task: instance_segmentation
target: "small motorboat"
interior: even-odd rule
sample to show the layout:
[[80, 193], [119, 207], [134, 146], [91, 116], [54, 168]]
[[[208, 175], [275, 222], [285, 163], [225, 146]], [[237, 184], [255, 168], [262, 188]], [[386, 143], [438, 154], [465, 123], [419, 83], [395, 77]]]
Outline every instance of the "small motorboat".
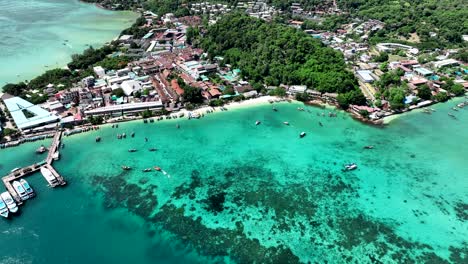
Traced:
[[457, 111], [459, 110], [455, 107], [453, 107], [452, 110]]
[[126, 134], [124, 132], [122, 135], [123, 138], [126, 138]]
[[153, 168], [157, 171], [161, 171], [161, 168], [157, 166], [156, 166]]
[[129, 149], [128, 152], [136, 152], [138, 150], [134, 149]]
[[150, 118], [149, 121], [150, 123], [154, 123], [154, 119], [152, 118]]
[[349, 164], [345, 164], [344, 169], [344, 171], [350, 171], [356, 169], [357, 169], [357, 165], [355, 163], [351, 163]]
[[302, 138], [306, 136], [306, 132], [301, 132], [300, 134], [300, 138]]
[[372, 149], [375, 147], [371, 145], [366, 145], [368, 146], [364, 146], [364, 149]]
[[148, 138], [145, 137], [145, 142], [148, 142]]
[[179, 129], [180, 127], [179, 123], [178, 125], [177, 123], [176, 128]]
[[274, 107], [271, 109], [276, 112], [278, 111], [278, 109]]
[[149, 172], [153, 170], [151, 168], [147, 168], [142, 171], [144, 172]]
[[135, 133], [133, 131], [131, 134], [132, 139], [135, 135]]
[[143, 122], [146, 123], [149, 121], [146, 119], [144, 119]]
[[150, 152], [153, 152], [157, 150], [156, 148], [152, 148], [148, 149]]
[[289, 126], [290, 125], [289, 122], [284, 122], [282, 123]]
[[115, 124], [115, 128], [118, 128], [120, 126], [117, 124]]
[[97, 142], [100, 142], [101, 140], [101, 136], [100, 138], [99, 136], [95, 138], [96, 143]]
[[115, 126], [113, 123], [111, 127], [114, 128]]
[[131, 167], [127, 166], [122, 166], [122, 169], [125, 170], [131, 170]]
[[41, 154], [47, 151], [47, 150], [44, 145], [41, 145], [37, 150], [36, 148], [36, 153], [39, 154]]
[[323, 126], [322, 122], [319, 122], [319, 125], [322, 126]]
[[305, 111], [305, 109], [301, 107], [298, 107], [297, 110], [300, 111]]
[[449, 116], [453, 118], [457, 118], [456, 117], [454, 114], [450, 113], [448, 113]]
[[257, 125], [261, 124], [261, 121], [257, 120], [255, 123], [255, 125]]
[[117, 134], [117, 139], [122, 139], [122, 135], [121, 134]]

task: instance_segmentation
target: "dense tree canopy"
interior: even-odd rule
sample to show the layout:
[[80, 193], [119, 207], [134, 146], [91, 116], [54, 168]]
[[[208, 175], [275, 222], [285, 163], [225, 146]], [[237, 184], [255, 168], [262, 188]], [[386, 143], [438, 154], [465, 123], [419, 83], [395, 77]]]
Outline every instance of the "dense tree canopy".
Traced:
[[[392, 37], [397, 38], [401, 36], [409, 38], [411, 33], [417, 33], [420, 40], [426, 44], [420, 47], [431, 48], [446, 45], [461, 45], [463, 41], [461, 36], [468, 33], [468, 24], [466, 23], [468, 15], [468, 2], [465, 0], [420, 0], [416, 1], [398, 0], [339, 0], [338, 3], [340, 7], [350, 12], [351, 16], [363, 18], [377, 19], [386, 23], [385, 29], [380, 33], [387, 38]], [[431, 32], [436, 33], [436, 35], [431, 36]]]
[[241, 69], [243, 77], [254, 83], [264, 83], [268, 85], [291, 84], [304, 84], [313, 89], [323, 92], [333, 92], [344, 93], [356, 90], [356, 81], [352, 73], [346, 70], [342, 54], [330, 48], [325, 47], [318, 41], [299, 30], [273, 22], [269, 23], [243, 14], [236, 13], [227, 15], [210, 27], [202, 40], [201, 46], [206, 50], [211, 58], [215, 56], [220, 55], [224, 57], [225, 62]]

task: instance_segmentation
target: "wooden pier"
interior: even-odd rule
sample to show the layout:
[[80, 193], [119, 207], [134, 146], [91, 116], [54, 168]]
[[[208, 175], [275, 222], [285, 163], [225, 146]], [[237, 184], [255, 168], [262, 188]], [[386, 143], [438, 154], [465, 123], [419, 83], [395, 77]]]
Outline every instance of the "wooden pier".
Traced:
[[50, 186], [54, 187], [67, 184], [62, 176], [54, 169], [52, 165], [53, 159], [53, 155], [57, 152], [60, 145], [60, 140], [62, 135], [62, 131], [57, 131], [50, 146], [48, 155], [45, 161], [35, 164], [21, 168], [13, 172], [2, 178], [3, 183], [8, 191], [12, 196], [19, 206], [20, 206], [23, 202], [18, 194], [12, 185], [12, 181], [18, 180], [24, 177], [31, 175], [36, 172], [40, 170], [41, 166], [47, 168], [57, 180], [57, 184]]
[[62, 133], [61, 131], [57, 131], [54, 136], [53, 139], [51, 146], [50, 145], [48, 155], [46, 159], [47, 164], [51, 164], [53, 161], [53, 156], [58, 150], [60, 146]]

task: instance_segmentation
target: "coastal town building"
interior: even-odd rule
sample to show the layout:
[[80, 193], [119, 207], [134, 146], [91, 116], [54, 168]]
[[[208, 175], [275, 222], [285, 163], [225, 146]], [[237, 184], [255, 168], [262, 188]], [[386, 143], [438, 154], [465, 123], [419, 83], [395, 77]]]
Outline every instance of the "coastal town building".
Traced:
[[23, 131], [55, 123], [59, 121], [59, 116], [56, 115], [46, 110], [23, 99], [19, 97], [15, 97], [4, 94], [2, 97], [4, 103], [11, 115], [16, 125], [19, 130]]

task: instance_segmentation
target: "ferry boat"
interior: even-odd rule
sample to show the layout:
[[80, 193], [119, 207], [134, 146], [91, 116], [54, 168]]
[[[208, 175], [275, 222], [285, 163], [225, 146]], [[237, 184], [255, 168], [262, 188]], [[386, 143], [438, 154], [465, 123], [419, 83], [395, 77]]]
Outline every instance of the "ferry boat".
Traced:
[[22, 179], [19, 180], [21, 181], [19, 181], [21, 185], [22, 185], [26, 192], [29, 196], [29, 198], [33, 198], [35, 196], [35, 192], [34, 191], [26, 180]]
[[257, 125], [261, 124], [261, 121], [257, 120], [255, 123], [255, 125]]
[[7, 206], [8, 210], [12, 213], [16, 213], [18, 211], [18, 207], [16, 203], [13, 199], [11, 195], [8, 191], [4, 192], [0, 195], [0, 196], [3, 200]]
[[302, 138], [306, 136], [306, 132], [301, 132], [300, 134], [300, 138]]
[[58, 181], [57, 180], [50, 170], [44, 167], [41, 167], [40, 170], [41, 173], [45, 179], [46, 179], [50, 186], [54, 186], [58, 185]]
[[18, 193], [20, 197], [23, 201], [29, 199], [29, 196], [23, 186], [17, 181], [13, 181], [13, 183], [12, 184], [16, 192]]
[[0, 199], [0, 216], [7, 218], [9, 214], [9, 213], [8, 209], [5, 203], [1, 197]]
[[349, 163], [351, 164], [347, 164], [343, 167], [345, 167], [344, 170], [346, 171], [350, 171], [356, 169], [357, 169], [357, 165], [354, 163]]

